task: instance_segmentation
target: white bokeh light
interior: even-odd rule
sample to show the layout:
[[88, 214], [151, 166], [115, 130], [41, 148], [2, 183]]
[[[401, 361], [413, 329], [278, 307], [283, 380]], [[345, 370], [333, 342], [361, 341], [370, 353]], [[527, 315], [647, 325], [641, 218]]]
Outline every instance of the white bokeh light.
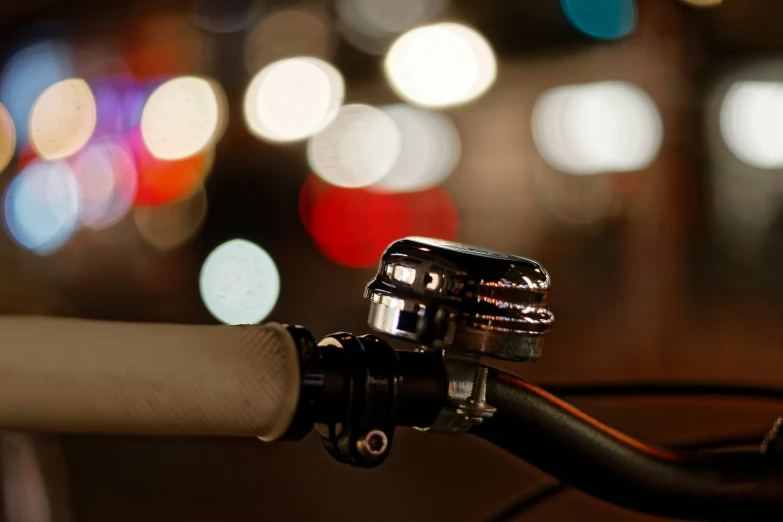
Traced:
[[253, 134], [262, 139], [281, 142], [303, 140], [320, 131], [333, 120], [344, 98], [344, 82], [341, 74], [329, 64], [316, 58], [308, 57], [297, 57], [274, 62], [263, 69], [253, 78], [245, 94], [244, 103], [244, 112], [246, 123]]
[[734, 262], [755, 269], [771, 259], [770, 254], [776, 251], [774, 240], [783, 210], [783, 135], [783, 64], [780, 60], [761, 60], [732, 71], [717, 81], [705, 101], [705, 136], [710, 163], [708, 190], [710, 197], [711, 219], [717, 241], [724, 254]]
[[96, 230], [107, 228], [117, 222], [129, 211], [136, 194], [138, 182], [136, 167], [131, 154], [121, 143], [111, 140], [103, 140], [90, 144], [71, 160], [71, 167], [79, 189], [81, 202], [79, 217], [82, 226]]
[[739, 81], [731, 86], [723, 99], [720, 110], [720, 131], [728, 147], [734, 155], [744, 162], [752, 166], [765, 169], [783, 168], [783, 82], [765, 81]]
[[423, 190], [440, 184], [454, 171], [461, 155], [461, 144], [459, 134], [455, 126], [446, 115], [402, 104], [380, 107], [396, 124], [401, 134], [401, 149], [397, 161], [389, 172], [373, 186], [377, 189], [394, 192], [406, 192]]
[[493, 51], [486, 39], [475, 30], [461, 24], [449, 23], [440, 23], [414, 29], [404, 34], [391, 45], [385, 60], [385, 70], [387, 78], [398, 95], [413, 104], [432, 107], [444, 107], [465, 103], [482, 95], [494, 82], [496, 74], [496, 59]]
[[67, 163], [61, 161], [51, 163], [35, 162], [23, 170], [11, 183], [6, 191], [4, 199], [4, 223], [9, 234], [19, 245], [40, 254], [47, 254], [57, 249], [65, 243], [76, 230], [79, 222], [79, 188], [73, 173]]
[[225, 117], [225, 102], [222, 89], [213, 82], [199, 77], [185, 76], [172, 79], [159, 86], [150, 96], [144, 106], [141, 118], [141, 134], [147, 148], [155, 157], [166, 160], [183, 159], [194, 155], [213, 145], [222, 130]]
[[307, 150], [308, 162], [315, 173], [327, 182], [337, 186], [353, 188], [372, 185], [389, 173], [399, 158], [401, 147], [401, 134], [395, 122], [381, 110], [367, 105], [353, 104], [342, 107], [335, 118], [329, 126], [309, 140]]
[[214, 317], [226, 324], [254, 324], [260, 322], [273, 310], [280, 292], [280, 277], [275, 263], [267, 252], [255, 244], [245, 240], [235, 239], [222, 244], [210, 253], [203, 264], [200, 275], [200, 291], [203, 302]]
[[29, 127], [31, 143], [40, 157], [50, 160], [64, 158], [77, 152], [88, 142], [95, 128], [97, 120], [97, 111], [95, 99], [89, 86], [84, 80], [73, 78], [58, 82], [46, 89], [35, 102], [31, 111]]
[[661, 147], [663, 134], [661, 117], [656, 105], [646, 92], [631, 83], [612, 81], [581, 85], [562, 86], [547, 91], [537, 100], [532, 113], [532, 131], [536, 147], [546, 161], [555, 168], [568, 174], [594, 174], [604, 172], [619, 172], [639, 170], [648, 166], [656, 157]]

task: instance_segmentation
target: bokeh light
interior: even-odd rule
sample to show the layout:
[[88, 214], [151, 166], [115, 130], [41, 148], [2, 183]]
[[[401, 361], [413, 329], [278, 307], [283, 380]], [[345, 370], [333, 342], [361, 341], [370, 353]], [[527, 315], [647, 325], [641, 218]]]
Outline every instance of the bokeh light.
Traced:
[[205, 190], [201, 188], [185, 199], [164, 205], [141, 207], [134, 209], [133, 214], [134, 221], [139, 233], [146, 242], [158, 250], [167, 250], [179, 247], [196, 234], [205, 219], [207, 210], [207, 199]]
[[10, 115], [2, 104], [0, 104], [0, 172], [2, 172], [11, 160], [16, 146], [16, 134], [14, 124]]
[[770, 169], [783, 167], [783, 83], [770, 81], [738, 81], [731, 86], [723, 99], [720, 110], [720, 131], [730, 151], [743, 162], [754, 167]]
[[453, 240], [457, 237], [459, 220], [455, 204], [448, 194], [438, 187], [423, 191], [396, 194], [375, 192], [367, 189], [353, 189], [331, 186], [315, 176], [309, 176], [300, 193], [299, 211], [302, 224], [312, 237], [316, 246], [325, 257], [338, 264], [350, 267], [367, 267], [376, 265], [384, 249], [392, 242], [405, 236], [418, 235]]
[[392, 2], [385, 0], [338, 0], [335, 5], [339, 29], [343, 37], [354, 46], [365, 52], [372, 54], [380, 54], [386, 50], [392, 38], [411, 28], [431, 21], [441, 14], [448, 6], [448, 0], [399, 0]]
[[385, 59], [385, 73], [394, 90], [403, 98], [413, 104], [432, 107], [443, 107], [465, 103], [482, 95], [494, 82], [496, 74], [496, 59], [493, 51], [486, 39], [472, 28], [457, 23], [440, 23], [414, 29], [404, 34], [393, 43]]
[[216, 138], [221, 130], [225, 116], [225, 98], [220, 87], [213, 82], [200, 78], [188, 76], [171, 79], [159, 86], [148, 99], [144, 107], [141, 120], [141, 133], [148, 150], [159, 159], [174, 160], [186, 158], [198, 153], [213, 145]]
[[19, 149], [28, 141], [28, 122], [33, 104], [46, 89], [55, 83], [73, 76], [74, 69], [71, 48], [62, 42], [46, 40], [35, 43], [22, 48], [12, 56], [3, 69], [0, 79], [0, 99], [12, 117], [16, 130]]
[[715, 243], [731, 262], [757, 270], [766, 265], [776, 268], [777, 253], [783, 253], [780, 230], [783, 219], [783, 166], [783, 126], [780, 121], [783, 111], [783, 70], [778, 60], [761, 60], [730, 71], [713, 86], [706, 102], [704, 130], [709, 154], [709, 181], [705, 186], [710, 194], [711, 223], [714, 227]]
[[130, 71], [135, 77], [147, 79], [157, 77], [187, 74], [201, 70], [204, 57], [208, 55], [203, 35], [187, 16], [172, 11], [139, 18], [128, 27], [127, 40], [123, 45], [129, 49], [124, 58]]
[[389, 172], [374, 185], [376, 189], [395, 192], [408, 191], [419, 191], [442, 183], [455, 170], [461, 155], [461, 144], [459, 134], [456, 127], [446, 115], [421, 109], [404, 104], [396, 104], [380, 108], [396, 123], [401, 135], [401, 148], [397, 161]]
[[23, 169], [39, 159], [34, 149], [28, 144], [20, 149], [17, 153], [17, 166], [19, 170]]
[[697, 7], [712, 7], [720, 5], [723, 3], [723, 0], [680, 0], [685, 3]]
[[305, 139], [320, 131], [333, 120], [344, 98], [344, 83], [341, 74], [329, 64], [319, 59], [307, 57], [299, 57], [274, 62], [259, 72], [252, 80], [245, 94], [244, 103], [244, 112], [246, 123], [253, 134], [260, 138], [271, 141], [293, 141]]
[[4, 198], [4, 223], [9, 234], [20, 246], [40, 254], [47, 254], [57, 249], [65, 243], [77, 229], [79, 218], [79, 188], [72, 171], [65, 161], [56, 162], [35, 162], [18, 174], [7, 188]]
[[663, 133], [661, 116], [654, 102], [645, 91], [630, 83], [613, 81], [581, 85], [562, 86], [547, 91], [539, 97], [535, 104], [532, 115], [532, 128], [535, 145], [543, 157], [552, 167], [569, 174], [590, 174], [639, 170], [649, 165], [656, 158], [661, 146]]
[[399, 157], [401, 148], [401, 134], [395, 122], [385, 112], [367, 105], [353, 104], [342, 107], [332, 122], [322, 131], [311, 138], [308, 143], [307, 154], [310, 167], [323, 179], [334, 185], [344, 187], [360, 187], [372, 185], [389, 173]]
[[128, 131], [137, 126], [141, 120], [141, 115], [146, 99], [143, 90], [134, 79], [130, 77], [119, 76], [100, 80], [91, 86], [97, 109], [96, 133], [115, 136]]
[[783, 178], [776, 172], [774, 176], [765, 170], [748, 168], [730, 158], [712, 169], [709, 185], [712, 193], [711, 202], [719, 246], [730, 257], [739, 263], [752, 265], [762, 260], [765, 255], [764, 250], [770, 239], [777, 237], [776, 225], [783, 216]]
[[49, 160], [60, 159], [74, 154], [88, 142], [95, 129], [97, 117], [96, 103], [89, 85], [82, 79], [73, 78], [57, 82], [46, 89], [34, 103], [30, 117], [29, 130], [31, 143], [39, 156]]
[[140, 206], [164, 204], [175, 201], [192, 193], [200, 187], [212, 166], [215, 153], [210, 149], [192, 156], [179, 160], [163, 160], [155, 157], [145, 147], [139, 131], [128, 134], [127, 141], [134, 155], [138, 177], [138, 185], [136, 198], [134, 202], [134, 206]]
[[606, 40], [619, 38], [627, 35], [634, 31], [637, 21], [637, 10], [635, 0], [561, 0], [563, 12], [570, 23], [581, 32], [593, 38]]
[[228, 324], [255, 324], [267, 317], [276, 304], [280, 290], [280, 277], [275, 263], [267, 252], [255, 244], [245, 240], [235, 239], [222, 244], [210, 253], [202, 266], [199, 283], [202, 300], [213, 316], [222, 322]]
[[106, 228], [121, 220], [129, 210], [136, 196], [138, 182], [136, 168], [131, 152], [121, 141], [103, 139], [90, 144], [69, 161], [79, 189], [81, 203], [79, 217], [82, 226], [96, 230]]
[[196, 25], [208, 31], [216, 33], [231, 33], [243, 30], [256, 18], [263, 5], [262, 0], [194, 0], [192, 4], [192, 16]]
[[245, 66], [248, 73], [254, 75], [262, 68], [272, 62], [283, 59], [303, 56], [316, 57], [325, 57], [329, 46], [330, 36], [323, 14], [317, 11], [299, 8], [281, 10], [263, 17], [250, 31], [245, 42]]

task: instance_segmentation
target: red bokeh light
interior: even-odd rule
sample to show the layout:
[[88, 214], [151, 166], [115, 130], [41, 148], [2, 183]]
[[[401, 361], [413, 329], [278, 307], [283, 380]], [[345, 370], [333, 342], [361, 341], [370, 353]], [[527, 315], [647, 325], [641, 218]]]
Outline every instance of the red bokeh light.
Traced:
[[459, 227], [459, 215], [455, 203], [449, 194], [441, 188], [436, 187], [422, 191], [401, 194], [407, 201], [413, 213], [411, 232], [405, 235], [413, 235], [429, 237], [453, 241], [457, 238]]
[[315, 204], [319, 197], [333, 187], [315, 175], [310, 175], [305, 181], [300, 192], [298, 204], [299, 214], [302, 223], [307, 232], [312, 234], [311, 220], [312, 211]]
[[35, 160], [39, 159], [37, 154], [29, 143], [23, 146], [19, 151], [18, 158], [18, 168], [20, 171], [27, 167]]
[[376, 265], [382, 253], [390, 243], [405, 236], [418, 235], [454, 240], [458, 230], [458, 216], [455, 205], [449, 195], [439, 187], [420, 192], [395, 194], [379, 193], [364, 189], [349, 189], [331, 186], [312, 175], [305, 183], [300, 194], [299, 209], [303, 225], [313, 238], [318, 249], [328, 258], [338, 264], [351, 267], [368, 267]]
[[128, 134], [128, 143], [134, 155], [138, 176], [138, 184], [136, 198], [134, 202], [134, 206], [145, 206], [169, 203], [182, 198], [194, 192], [200, 185], [211, 167], [211, 152], [203, 152], [181, 160], [169, 161], [158, 159], [150, 153], [143, 142], [140, 131], [136, 130]]

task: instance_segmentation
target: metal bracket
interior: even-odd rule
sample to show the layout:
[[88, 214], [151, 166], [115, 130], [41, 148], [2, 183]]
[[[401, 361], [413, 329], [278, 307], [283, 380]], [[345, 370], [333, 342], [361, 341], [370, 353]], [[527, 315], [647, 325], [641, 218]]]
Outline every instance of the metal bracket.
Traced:
[[443, 360], [448, 384], [448, 405], [442, 409], [437, 419], [430, 427], [416, 427], [422, 431], [443, 434], [458, 434], [466, 432], [475, 425], [482, 423], [484, 419], [494, 415], [497, 409], [486, 403], [486, 390], [487, 368], [481, 365], [480, 360], [475, 357], [454, 356], [444, 352]]

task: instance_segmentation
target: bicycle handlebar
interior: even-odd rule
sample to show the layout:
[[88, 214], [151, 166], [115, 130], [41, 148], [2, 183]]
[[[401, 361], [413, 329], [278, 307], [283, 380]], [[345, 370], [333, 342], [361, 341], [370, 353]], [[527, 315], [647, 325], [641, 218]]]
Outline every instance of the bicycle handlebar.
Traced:
[[0, 319], [0, 425], [5, 429], [40, 431], [167, 435], [212, 435], [257, 436], [265, 440], [277, 439], [286, 431], [295, 412], [301, 386], [297, 349], [289, 333], [280, 325], [235, 327], [102, 322], [70, 319], [6, 317]]
[[676, 451], [648, 445], [604, 425], [534, 385], [508, 374], [493, 369], [487, 384], [487, 401], [498, 409], [497, 414], [470, 431], [525, 460], [562, 481], [614, 504], [657, 515], [681, 518], [733, 521], [753, 521], [780, 520], [783, 515], [783, 478], [773, 459], [758, 452], [741, 452], [706, 454]]
[[[116, 323], [75, 320], [13, 317], [0, 320], [0, 428], [36, 431], [137, 434], [258, 436], [266, 441], [305, 433], [316, 422], [328, 450], [340, 461], [367, 467], [380, 464], [388, 453], [395, 426], [429, 426], [450, 405], [446, 388], [450, 386], [439, 351], [399, 352], [378, 337], [333, 334], [317, 345], [305, 328], [273, 325], [237, 327]], [[754, 452], [704, 454], [653, 447], [609, 428], [538, 387], [501, 371], [490, 370], [485, 400], [498, 411], [469, 431], [499, 446], [568, 484], [612, 503], [648, 513], [681, 518], [738, 521], [780, 520], [783, 510], [783, 468], [776, 456]]]

